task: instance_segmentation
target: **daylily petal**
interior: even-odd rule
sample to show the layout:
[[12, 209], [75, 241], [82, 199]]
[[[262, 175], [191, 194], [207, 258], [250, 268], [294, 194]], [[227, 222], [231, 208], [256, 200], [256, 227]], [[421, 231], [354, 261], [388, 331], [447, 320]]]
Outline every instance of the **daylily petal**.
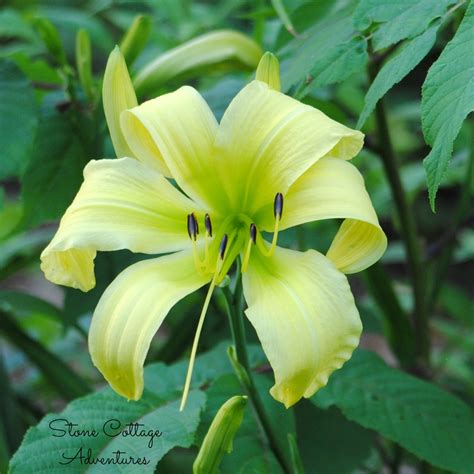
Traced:
[[[346, 219], [340, 228], [327, 254], [339, 270], [345, 273], [352, 273], [360, 271], [375, 263], [385, 252], [387, 244], [386, 236], [380, 226], [369, 196], [365, 188], [363, 178], [355, 166], [344, 160], [332, 158], [322, 158], [293, 183], [285, 197], [283, 217], [280, 223], [280, 230], [308, 222], [325, 219], [338, 218]], [[255, 220], [262, 230], [272, 231], [274, 225], [273, 206], [269, 205], [261, 209]]]
[[244, 295], [248, 304], [246, 314], [256, 330], [265, 352], [274, 371], [275, 383], [270, 392], [275, 399], [290, 407], [302, 397], [311, 397], [317, 390], [325, 385], [331, 373], [343, 365], [358, 344], [362, 326], [347, 279], [327, 258], [315, 251], [300, 252], [277, 247], [272, 258], [265, 257], [258, 251], [253, 252], [247, 272], [243, 274]]
[[216, 182], [214, 169], [212, 165], [212, 147], [217, 127], [217, 122], [207, 104], [197, 91], [191, 87], [185, 86], [172, 93], [166, 94], [148, 101], [133, 109], [123, 112], [121, 120], [122, 129], [129, 145], [138, 159], [156, 167], [168, 176], [172, 176], [183, 190], [197, 202], [208, 205], [213, 201], [212, 196]]
[[363, 133], [352, 130], [332, 120], [318, 110], [306, 105], [271, 88], [263, 82], [253, 81], [236, 96], [225, 113], [218, 130], [215, 144], [217, 161], [223, 186], [228, 194], [228, 200], [231, 207], [251, 215], [266, 204], [272, 202], [277, 192], [285, 194], [292, 183], [322, 156], [333, 156], [348, 160], [358, 153], [363, 143]]
[[41, 267], [47, 278], [54, 283], [69, 286], [87, 291], [95, 286], [94, 269], [93, 261], [97, 250], [108, 250], [128, 249], [135, 252], [154, 253], [169, 252], [186, 248], [190, 245], [186, 227], [186, 214], [196, 210], [196, 205], [170, 184], [162, 175], [130, 157], [113, 160], [91, 161], [84, 170], [84, 182], [74, 200], [63, 217], [56, 235], [41, 255]]
[[89, 334], [89, 349], [94, 364], [117, 393], [129, 399], [136, 400], [140, 398], [144, 387], [143, 374], [143, 365], [152, 339], [169, 311], [178, 301], [207, 283], [211, 277], [202, 277], [196, 272], [191, 252], [180, 252], [174, 254], [143, 261], [133, 265], [120, 274], [105, 291], [100, 300], [93, 316]]
[[104, 76], [102, 91], [103, 103], [105, 115], [111, 138], [117, 157], [134, 157], [125, 140], [120, 127], [120, 115], [123, 110], [137, 106], [137, 100], [124, 58], [117, 46], [109, 56]]

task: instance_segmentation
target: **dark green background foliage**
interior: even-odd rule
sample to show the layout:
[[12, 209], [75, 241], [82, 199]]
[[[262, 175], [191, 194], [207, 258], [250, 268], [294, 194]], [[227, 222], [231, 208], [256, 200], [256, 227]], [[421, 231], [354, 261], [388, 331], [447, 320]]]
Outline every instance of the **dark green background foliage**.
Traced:
[[[132, 77], [145, 65], [164, 52], [203, 33], [225, 28], [241, 31], [280, 58], [283, 91], [325, 112], [328, 116], [366, 133], [366, 147], [354, 161], [362, 173], [390, 245], [381, 262], [350, 280], [364, 324], [362, 347], [317, 395], [287, 411], [268, 395], [273, 373], [258, 345], [249, 346], [255, 382], [284, 456], [299, 465], [287, 436], [296, 438], [302, 467], [298, 472], [333, 474], [364, 472], [474, 472], [474, 354], [473, 259], [474, 125], [469, 115], [474, 109], [474, 4], [467, 0], [224, 0], [220, 1], [162, 0], [127, 1], [119, 0], [6, 0], [0, 9], [0, 334], [0, 473], [53, 472], [61, 455], [89, 446], [97, 457], [121, 449], [151, 460], [140, 472], [189, 473], [197, 451], [218, 408], [231, 396], [245, 393], [225, 354], [231, 338], [222, 291], [216, 291], [205, 325], [187, 411], [177, 412], [190, 348], [204, 294], [197, 292], [175, 306], [151, 346], [143, 400], [129, 404], [108, 388], [90, 362], [86, 338], [91, 315], [102, 292], [122, 269], [143, 257], [126, 251], [100, 254], [96, 261], [97, 287], [87, 294], [47, 284], [39, 269], [39, 256], [82, 182], [82, 171], [88, 160], [114, 157], [99, 95], [107, 56], [115, 44], [127, 45], [127, 31], [136, 20], [142, 30], [138, 41], [125, 50]], [[252, 77], [253, 71], [236, 60], [212, 65], [205, 61], [197, 68], [152, 85], [161, 94], [187, 83], [199, 89], [219, 119], [232, 97]], [[278, 473], [283, 471], [249, 405], [234, 442], [234, 451], [223, 458], [222, 473]], [[99, 427], [109, 417], [126, 423], [138, 421], [167, 433], [149, 449], [144, 442], [100, 437], [83, 441], [52, 437], [48, 424], [53, 418], [68, 418], [89, 427]], [[280, 243], [291, 248], [327, 250], [337, 223], [323, 222], [283, 232]], [[88, 467], [74, 464], [67, 471], [84, 473]], [[86, 472], [120, 472], [95, 466]], [[247, 327], [248, 340], [258, 343], [251, 327]]]

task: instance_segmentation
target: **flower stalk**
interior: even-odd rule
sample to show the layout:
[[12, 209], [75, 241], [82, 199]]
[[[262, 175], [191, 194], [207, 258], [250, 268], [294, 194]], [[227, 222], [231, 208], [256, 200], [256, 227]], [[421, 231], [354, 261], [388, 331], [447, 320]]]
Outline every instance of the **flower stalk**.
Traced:
[[248, 394], [258, 421], [268, 441], [270, 447], [285, 473], [290, 474], [293, 472], [291, 465], [282, 449], [264, 406], [251, 374], [246, 347], [245, 334], [242, 315], [243, 315], [243, 299], [241, 278], [238, 277], [234, 294], [228, 287], [223, 288], [226, 304], [226, 308], [229, 318], [234, 345], [236, 347], [230, 347], [228, 353], [240, 382], [244, 387]]

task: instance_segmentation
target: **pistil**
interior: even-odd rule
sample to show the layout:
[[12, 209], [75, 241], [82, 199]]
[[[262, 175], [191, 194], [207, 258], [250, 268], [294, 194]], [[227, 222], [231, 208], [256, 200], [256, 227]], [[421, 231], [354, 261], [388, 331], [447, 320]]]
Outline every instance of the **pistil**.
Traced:
[[214, 289], [219, 279], [219, 276], [222, 269], [225, 258], [227, 248], [228, 240], [227, 234], [224, 234], [220, 244], [218, 257], [216, 264], [216, 269], [207, 293], [206, 297], [200, 316], [196, 332], [194, 339], [190, 357], [190, 360], [187, 373], [180, 408], [181, 412], [184, 408], [188, 397], [191, 380], [198, 344], [204, 321]]

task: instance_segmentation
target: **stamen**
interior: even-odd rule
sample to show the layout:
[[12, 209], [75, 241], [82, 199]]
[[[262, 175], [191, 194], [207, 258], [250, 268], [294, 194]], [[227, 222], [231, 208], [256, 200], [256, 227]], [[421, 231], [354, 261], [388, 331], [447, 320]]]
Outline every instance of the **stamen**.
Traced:
[[190, 359], [184, 387], [183, 394], [180, 406], [180, 412], [184, 409], [189, 393], [190, 386], [194, 364], [196, 356], [198, 344], [206, 313], [210, 303], [211, 297], [216, 285], [220, 273], [222, 269], [228, 239], [227, 234], [224, 234], [220, 246], [218, 259], [216, 265], [216, 269], [207, 293], [206, 297], [199, 319], [195, 335], [191, 352]]
[[282, 193], [276, 193], [274, 201], [274, 210], [275, 222], [272, 242], [270, 247], [268, 250], [264, 249], [262, 251], [265, 256], [272, 256], [276, 247], [278, 237], [279, 227], [279, 223], [281, 219], [283, 210], [283, 197]]
[[226, 234], [225, 233], [221, 241], [219, 249], [219, 257], [223, 262], [225, 254], [227, 246], [228, 240], [228, 235]]
[[204, 221], [205, 221], [206, 234], [205, 237], [205, 266], [208, 267], [209, 263], [209, 239], [212, 238], [212, 225], [211, 220], [209, 214], [208, 215], [206, 212]]
[[205, 224], [206, 232], [209, 237], [212, 237], [212, 225], [211, 220], [209, 214], [206, 213], [205, 216]]
[[[196, 218], [194, 213], [187, 214], [187, 224], [188, 234], [192, 242], [193, 248], [193, 256], [197, 272], [201, 275], [203, 275], [202, 267], [207, 266], [207, 256], [204, 262], [200, 260], [199, 254], [196, 243], [197, 239], [197, 235], [199, 234], [199, 229], [198, 222]], [[206, 244], [207, 247], [207, 241]]]
[[253, 222], [250, 226], [250, 237], [253, 243], [256, 244], [257, 234], [257, 229], [255, 224]]
[[253, 222], [250, 226], [250, 238], [247, 244], [247, 245], [244, 257], [242, 264], [241, 273], [245, 273], [247, 269], [250, 256], [252, 247], [252, 244], [256, 244], [257, 234], [257, 230], [256, 226]]
[[275, 195], [274, 204], [274, 213], [275, 219], [280, 220], [282, 216], [283, 206], [283, 197], [282, 193], [278, 193]]
[[188, 234], [191, 240], [196, 241], [197, 237], [199, 233], [198, 224], [195, 216], [194, 213], [192, 213], [187, 215], [187, 224]]

